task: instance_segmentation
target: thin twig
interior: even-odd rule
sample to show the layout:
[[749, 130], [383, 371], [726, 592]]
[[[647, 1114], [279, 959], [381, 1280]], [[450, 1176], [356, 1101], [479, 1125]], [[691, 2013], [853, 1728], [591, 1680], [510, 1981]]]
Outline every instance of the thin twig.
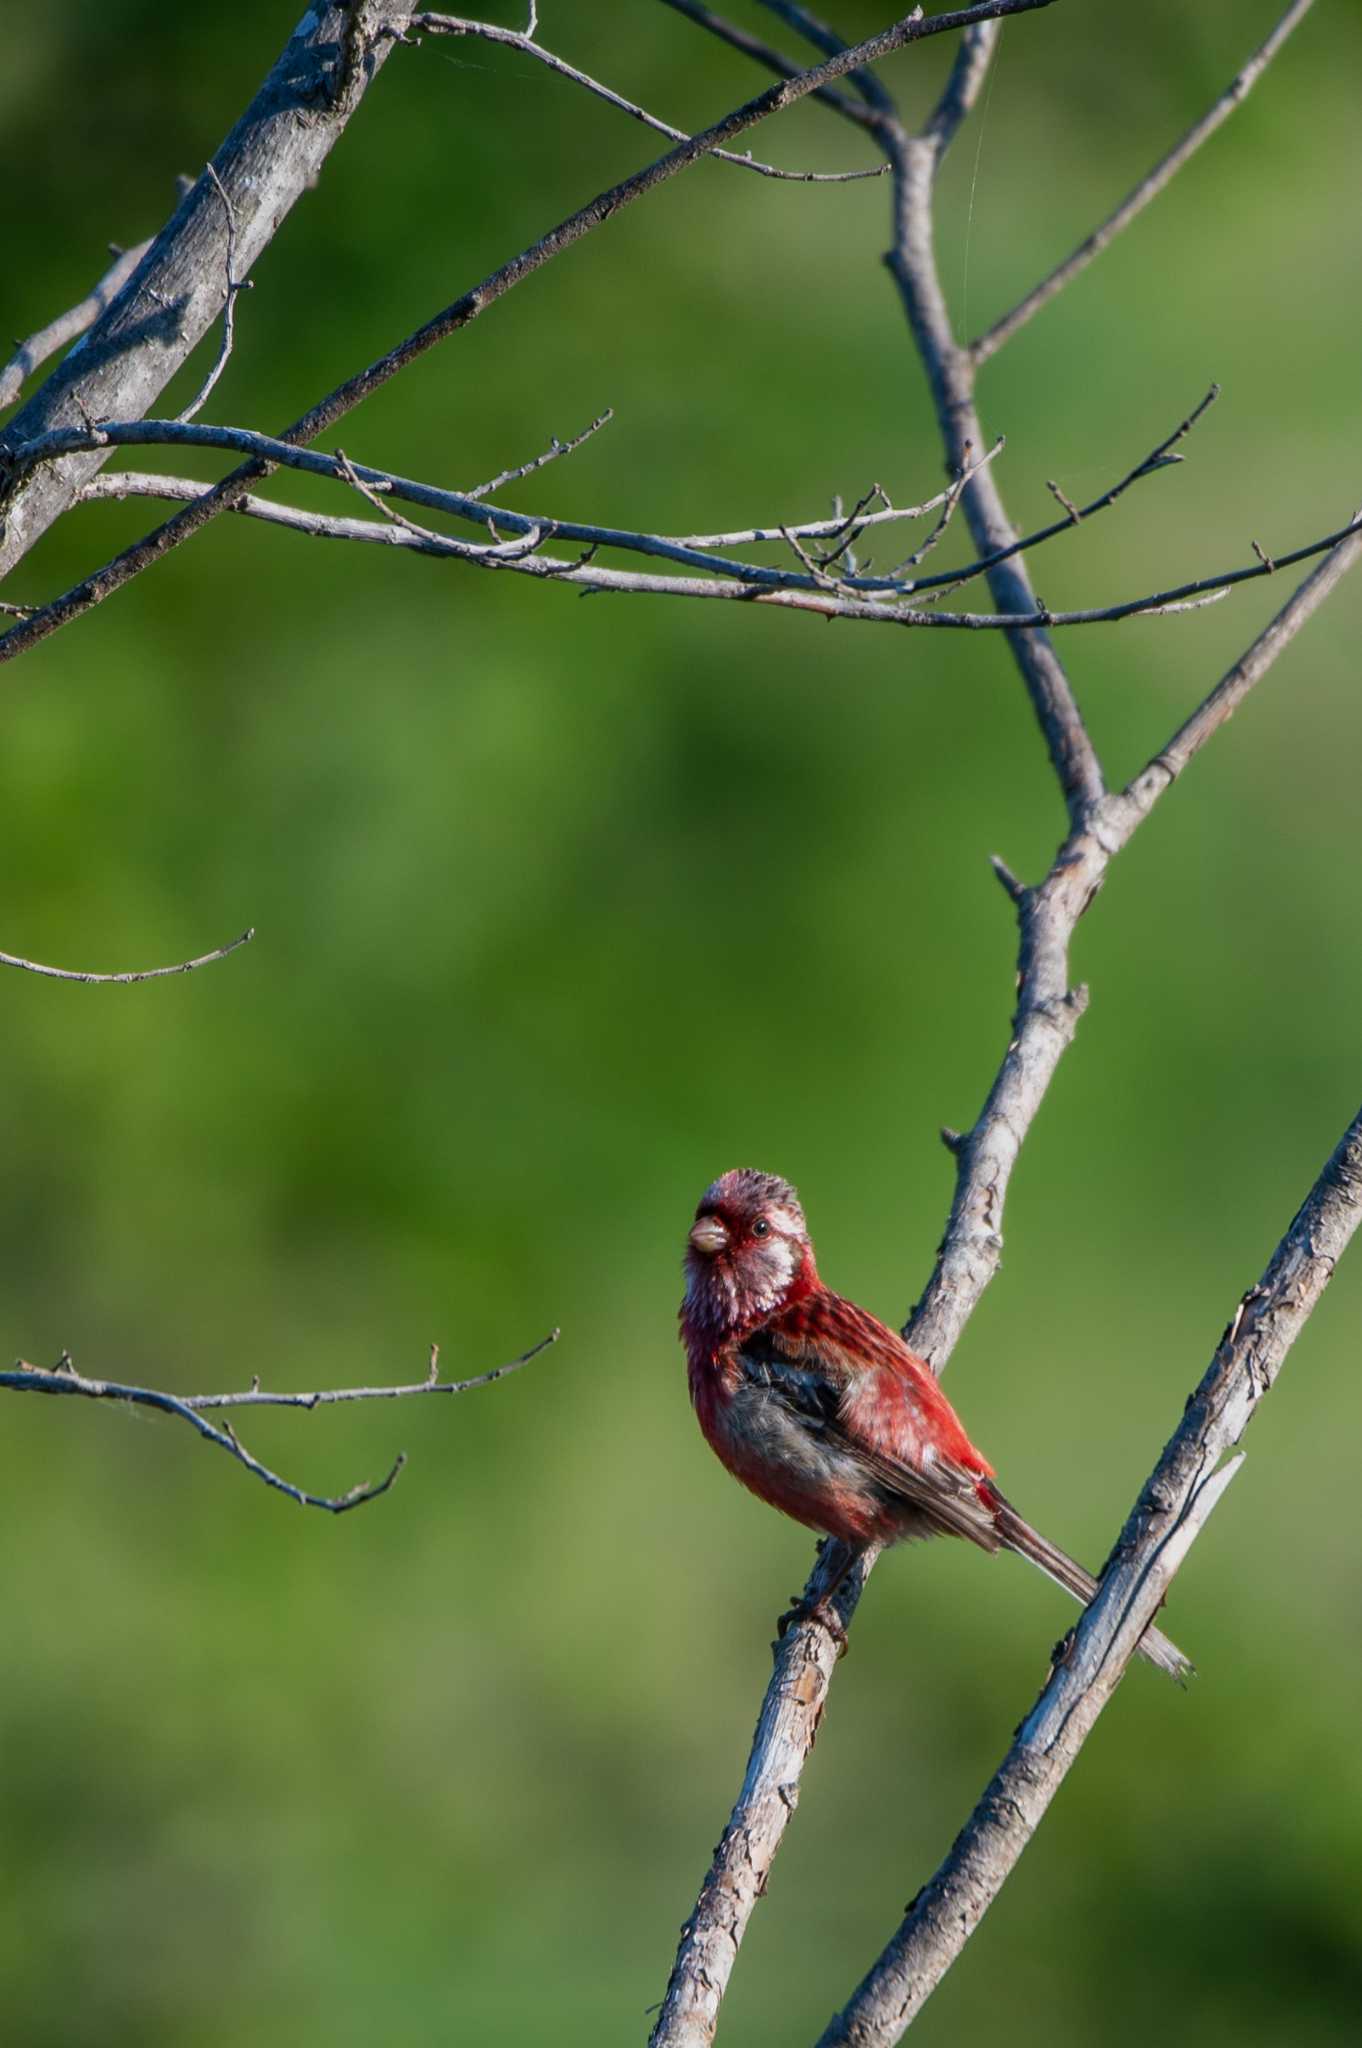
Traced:
[[[687, 132], [655, 116], [534, 41], [532, 29], [525, 33], [481, 21], [425, 11], [412, 15], [404, 27], [407, 31], [454, 37], [472, 37], [509, 47], [527, 55], [658, 133], [677, 141], [689, 140]], [[717, 148], [711, 152], [715, 158], [770, 178], [803, 183], [845, 183], [879, 177], [888, 169], [885, 164], [850, 171], [825, 173], [781, 168], [748, 155]]]
[[1027, 295], [970, 345], [969, 353], [977, 366], [987, 361], [1106, 248], [1156, 198], [1188, 160], [1234, 112], [1313, 4], [1313, 0], [1293, 0], [1270, 34], [1207, 113], [1182, 138], [1093, 233]]
[[460, 1394], [490, 1384], [520, 1368], [558, 1339], [556, 1330], [516, 1359], [464, 1381], [440, 1383], [430, 1377], [409, 1385], [334, 1389], [300, 1394], [261, 1392], [257, 1379], [249, 1391], [232, 1394], [183, 1397], [152, 1388], [86, 1377], [77, 1371], [66, 1353], [51, 1372], [19, 1360], [12, 1370], [0, 1372], [0, 1390], [86, 1398], [147, 1407], [185, 1421], [205, 1440], [228, 1454], [263, 1483], [301, 1505], [340, 1514], [381, 1496], [390, 1488], [406, 1464], [406, 1452], [400, 1453], [381, 1481], [361, 1483], [334, 1497], [311, 1494], [278, 1474], [245, 1449], [229, 1420], [217, 1427], [203, 1419], [203, 1410], [267, 1406], [309, 1409], [348, 1401], [403, 1398], [428, 1394]]
[[302, 1505], [340, 1514], [386, 1493], [406, 1464], [406, 1453], [400, 1453], [381, 1481], [360, 1483], [338, 1496], [322, 1496], [307, 1492], [262, 1463], [243, 1446], [230, 1424], [215, 1428], [176, 1396], [157, 1390], [86, 1378], [66, 1363], [53, 1373], [21, 1364], [13, 1371], [0, 1373], [0, 1389], [118, 1401], [150, 1408], [186, 1421], [204, 1440], [227, 1453], [264, 1484]]
[[1285, 646], [1362, 555], [1362, 525], [1356, 522], [1297, 590], [1240, 659], [1235, 662], [1193, 714], [1129, 784], [1123, 796], [1142, 816], [1232, 715]]
[[256, 931], [253, 926], [231, 941], [203, 955], [171, 965], [144, 970], [105, 973], [58, 968], [0, 951], [0, 966], [19, 969], [39, 976], [65, 981], [92, 984], [134, 984], [187, 973], [224, 958], [253, 939]]
[[1246, 1293], [1175, 1433], [1138, 1498], [1102, 1576], [1099, 1590], [956, 1843], [854, 1995], [821, 2036], [818, 2048], [892, 2048], [946, 1973], [1006, 1880], [1091, 1731], [1206, 1517], [1242, 1464], [1242, 1456], [1219, 1462], [1238, 1444], [1314, 1309], [1362, 1217], [1362, 1111], [1343, 1136], [1283, 1238], [1260, 1281]]
[[[762, 4], [825, 55], [835, 54], [846, 48], [846, 42], [830, 26], [796, 0], [762, 0]], [[895, 113], [894, 102], [887, 89], [871, 69], [858, 66], [849, 76], [849, 82], [854, 86], [869, 108], [877, 113]], [[913, 11], [920, 17], [925, 10], [920, 6]]]
[[956, 588], [1021, 553], [1030, 551], [1113, 505], [1132, 485], [1163, 469], [1179, 465], [1184, 458], [1170, 451], [1187, 435], [1220, 394], [1220, 386], [1212, 385], [1203, 399], [1179, 425], [1129, 472], [1085, 506], [1075, 506], [1053, 481], [1046, 485], [1064, 506], [1068, 516], [1027, 533], [1010, 544], [958, 569], [940, 572], [937, 576], [915, 579], [915, 591], [938, 586]]
[[472, 501], [482, 500], [492, 492], [519, 481], [559, 459], [575, 452], [613, 419], [614, 409], [609, 407], [585, 428], [565, 443], [554, 436], [547, 450], [517, 467], [503, 471], [485, 483], [468, 490], [464, 495]]
[[183, 1406], [197, 1412], [246, 1407], [287, 1407], [307, 1410], [350, 1402], [407, 1398], [425, 1395], [458, 1395], [484, 1387], [516, 1372], [558, 1341], [561, 1332], [556, 1328], [525, 1351], [506, 1363], [461, 1381], [441, 1381], [438, 1377], [439, 1346], [432, 1346], [431, 1367], [423, 1381], [397, 1385], [376, 1385], [301, 1392], [262, 1390], [257, 1380], [248, 1391], [178, 1397]]
[[24, 382], [41, 363], [86, 332], [112, 302], [151, 246], [150, 238], [116, 254], [114, 262], [84, 299], [16, 346], [16, 351], [0, 371], [0, 409], [15, 403], [21, 395]]
[[221, 340], [217, 356], [195, 397], [178, 416], [182, 422], [191, 421], [200, 412], [223, 374], [234, 345], [235, 300], [241, 291], [250, 288], [249, 281], [239, 278], [236, 272], [237, 232], [235, 208], [214, 164], [205, 165], [205, 173], [215, 189], [224, 210], [226, 225], [225, 280]]
[[[801, 67], [768, 44], [696, 0], [661, 0], [664, 4], [781, 77], [796, 76]], [[873, 126], [873, 117], [868, 108], [840, 91], [830, 87], [820, 89], [813, 97], [862, 128]]]

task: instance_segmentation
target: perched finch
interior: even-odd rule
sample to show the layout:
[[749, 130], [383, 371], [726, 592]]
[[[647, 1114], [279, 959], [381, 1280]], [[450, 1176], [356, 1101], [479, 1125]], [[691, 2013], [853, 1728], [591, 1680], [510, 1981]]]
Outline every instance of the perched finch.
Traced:
[[[994, 1469], [972, 1443], [930, 1368], [895, 1332], [821, 1282], [798, 1195], [787, 1181], [753, 1169], [737, 1169], [715, 1180], [699, 1203], [685, 1255], [686, 1290], [680, 1313], [691, 1397], [704, 1435], [726, 1468], [754, 1493], [785, 1513], [849, 1547], [848, 1561], [860, 1547], [944, 1533], [963, 1536], [990, 1553], [1006, 1548], [1029, 1560], [1085, 1605], [1097, 1590], [1091, 1575], [1024, 1521], [994, 1484]], [[1151, 1626], [1138, 1645], [1147, 1660], [1182, 1680], [1192, 1667], [1169, 1639]]]

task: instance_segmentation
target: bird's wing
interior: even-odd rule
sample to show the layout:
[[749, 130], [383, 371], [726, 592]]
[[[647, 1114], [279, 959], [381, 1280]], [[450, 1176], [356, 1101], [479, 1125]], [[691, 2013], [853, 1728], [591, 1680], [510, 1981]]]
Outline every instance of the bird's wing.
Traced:
[[[797, 1318], [787, 1313], [751, 1333], [738, 1349], [737, 1360], [748, 1384], [760, 1385], [829, 1446], [854, 1459], [886, 1499], [917, 1511], [932, 1528], [964, 1537], [990, 1551], [999, 1548], [999, 1536], [988, 1497], [988, 1466], [974, 1451], [943, 1395], [939, 1399], [952, 1427], [941, 1430], [935, 1403], [915, 1401], [916, 1386], [908, 1375], [888, 1369], [877, 1357], [867, 1361], [863, 1331], [840, 1331], [841, 1316]], [[864, 1319], [916, 1364], [913, 1354], [868, 1315]], [[936, 1386], [928, 1368], [920, 1366], [935, 1393]], [[971, 1459], [967, 1465], [957, 1453], [958, 1444]]]

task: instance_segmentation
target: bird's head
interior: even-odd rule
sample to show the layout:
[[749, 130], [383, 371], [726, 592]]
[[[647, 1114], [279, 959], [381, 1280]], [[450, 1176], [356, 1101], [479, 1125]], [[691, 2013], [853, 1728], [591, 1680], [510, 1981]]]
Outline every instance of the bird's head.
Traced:
[[713, 1182], [702, 1196], [688, 1238], [685, 1257], [686, 1293], [681, 1317], [694, 1331], [719, 1340], [753, 1328], [818, 1283], [804, 1214], [795, 1189], [780, 1177], [753, 1169], [734, 1169]]

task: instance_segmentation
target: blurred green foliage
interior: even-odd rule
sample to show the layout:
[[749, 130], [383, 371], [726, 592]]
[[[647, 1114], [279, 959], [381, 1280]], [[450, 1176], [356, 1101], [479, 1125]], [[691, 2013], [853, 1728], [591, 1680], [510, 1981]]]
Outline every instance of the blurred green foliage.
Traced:
[[[297, 1512], [165, 1421], [73, 1404], [4, 1401], [6, 1683], [0, 1698], [0, 1972], [7, 2039], [72, 2047], [637, 2040], [740, 1773], [779, 1611], [812, 1546], [726, 1480], [693, 1429], [672, 1327], [683, 1225], [712, 1173], [751, 1161], [800, 1183], [832, 1282], [897, 1319], [926, 1276], [950, 1188], [936, 1125], [970, 1121], [1007, 1034], [1014, 937], [987, 853], [1037, 874], [1062, 828], [1054, 784], [1000, 640], [879, 633], [735, 607], [602, 599], [226, 522], [6, 674], [0, 834], [6, 949], [98, 968], [184, 957], [255, 922], [254, 947], [187, 982], [91, 990], [5, 976], [0, 1021], [5, 1346], [179, 1389], [411, 1378], [437, 1336], [451, 1372], [477, 1371], [561, 1323], [562, 1345], [513, 1381], [456, 1403], [254, 1421], [252, 1446], [310, 1486], [338, 1488], [410, 1451], [394, 1495], [342, 1522]], [[1361, 585], [1344, 587], [1121, 859], [1076, 948], [1094, 1000], [1015, 1178], [1005, 1268], [960, 1347], [949, 1388], [1023, 1509], [1081, 1555], [1102, 1556], [1227, 1319], [1358, 1101], [1362, 980], [1356, 838]], [[920, 2023], [925, 2044], [1007, 2035], [1016, 2046], [1355, 2042], [1362, 1987], [1362, 1798], [1355, 1362], [1362, 1265], [1343, 1270], [1249, 1442], [1250, 1461], [1179, 1582], [1168, 1625], [1204, 1673], [1188, 1698], [1135, 1671], [1011, 1886]], [[703, 165], [592, 237], [382, 394], [343, 433], [353, 456], [467, 486], [615, 406], [614, 425], [518, 496], [527, 508], [673, 530], [810, 515], [877, 478], [902, 499], [935, 489], [941, 465], [921, 379], [884, 271], [885, 186], [784, 186]], [[1357, 499], [1358, 12], [1323, 7], [1172, 193], [986, 371], [982, 395], [1009, 505], [1025, 524], [1123, 474], [1218, 377], [1226, 393], [1171, 471], [1036, 562], [1050, 604], [1112, 600], [1313, 538]], [[733, 1981], [724, 2038], [775, 2047], [816, 2033], [947, 1846], [1035, 1690], [1067, 1610], [1022, 1566], [942, 1545], [889, 1559], [871, 1586], [787, 1845]], [[396, 53], [325, 173], [260, 263], [211, 417], [273, 429], [651, 150], [638, 129], [512, 54], [438, 43]], [[289, 8], [108, 4], [18, 10], [0, 88], [9, 329], [27, 333], [88, 288], [109, 238], [148, 233], [239, 112], [293, 25]], [[1153, 0], [1021, 19], [943, 180], [941, 259], [962, 325], [977, 331], [1080, 238], [1229, 79], [1277, 9]], [[1073, 634], [1062, 643], [1111, 775], [1136, 769], [1282, 598], [1264, 583], [1205, 613]], [[700, 125], [759, 86], [759, 74], [660, 7], [543, 8], [543, 37], [671, 119]], [[73, 514], [5, 594], [42, 597], [151, 523], [137, 504]], [[863, 139], [807, 106], [760, 135], [760, 152], [823, 168], [869, 160]], [[923, 109], [949, 55], [933, 44], [888, 67], [910, 109]], [[868, 34], [886, 14], [845, 0], [838, 27]]]

